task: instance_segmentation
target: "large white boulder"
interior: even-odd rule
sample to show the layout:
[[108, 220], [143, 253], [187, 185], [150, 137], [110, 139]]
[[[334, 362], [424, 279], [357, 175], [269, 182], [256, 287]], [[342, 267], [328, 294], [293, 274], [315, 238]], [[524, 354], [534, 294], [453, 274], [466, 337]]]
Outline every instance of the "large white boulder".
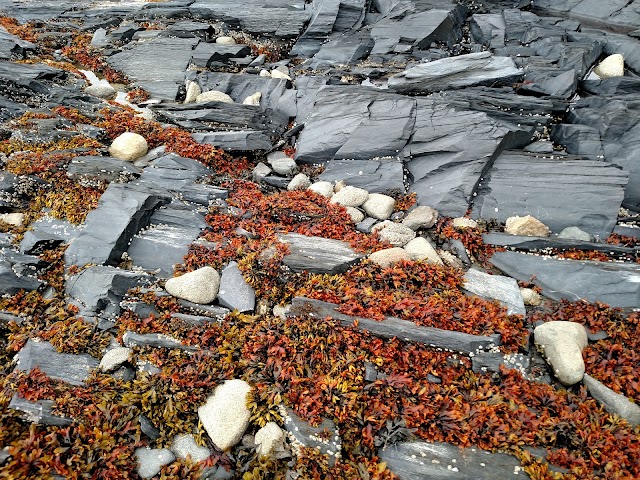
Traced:
[[421, 228], [429, 228], [434, 225], [438, 217], [438, 211], [428, 206], [418, 206], [406, 214], [402, 222], [402, 224], [414, 230]]
[[585, 328], [579, 323], [567, 321], [551, 321], [538, 326], [534, 329], [534, 341], [539, 350], [541, 350], [555, 375], [562, 384], [569, 386], [579, 382], [583, 379], [585, 368], [582, 351], [588, 345], [588, 338]]
[[175, 277], [166, 281], [165, 288], [168, 293], [176, 297], [198, 304], [208, 304], [214, 301], [218, 293], [220, 282], [220, 275], [215, 269], [209, 266], [205, 266], [197, 270], [185, 274], [179, 277]]
[[269, 456], [283, 444], [285, 437], [284, 431], [274, 422], [269, 422], [263, 427], [257, 431], [254, 439], [255, 441], [257, 453], [261, 456]]
[[148, 145], [146, 139], [142, 136], [136, 133], [130, 132], [124, 132], [113, 140], [112, 144], [109, 148], [109, 152], [111, 156], [125, 161], [134, 161], [143, 156], [148, 152]]
[[339, 190], [336, 189], [336, 192], [331, 199], [331, 202], [347, 207], [358, 207], [364, 204], [369, 199], [369, 193], [365, 190], [357, 187], [349, 186], [345, 186]]
[[215, 389], [213, 394], [208, 398], [206, 403], [198, 409], [199, 418], [212, 441], [220, 450], [225, 451], [239, 443], [249, 424], [249, 420], [251, 415], [247, 405], [248, 396], [251, 390], [251, 386], [243, 380], [235, 379], [226, 381]]
[[378, 232], [380, 239], [389, 243], [394, 246], [401, 247], [405, 245], [414, 238], [416, 235], [415, 231], [401, 224], [386, 220], [377, 224], [372, 227], [372, 232]]
[[373, 253], [368, 257], [372, 262], [377, 264], [385, 268], [393, 265], [398, 262], [402, 260], [411, 260], [410, 254], [404, 249], [400, 247], [391, 248], [380, 250]]

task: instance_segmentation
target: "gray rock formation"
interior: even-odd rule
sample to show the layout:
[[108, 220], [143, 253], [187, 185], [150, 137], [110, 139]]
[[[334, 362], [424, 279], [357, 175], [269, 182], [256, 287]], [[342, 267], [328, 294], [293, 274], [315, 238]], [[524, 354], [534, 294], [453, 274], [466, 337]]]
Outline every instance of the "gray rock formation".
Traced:
[[287, 244], [290, 252], [283, 259], [284, 264], [296, 272], [303, 271], [314, 273], [342, 273], [364, 256], [358, 253], [346, 242], [318, 237], [310, 237], [294, 233], [278, 235], [278, 241]]

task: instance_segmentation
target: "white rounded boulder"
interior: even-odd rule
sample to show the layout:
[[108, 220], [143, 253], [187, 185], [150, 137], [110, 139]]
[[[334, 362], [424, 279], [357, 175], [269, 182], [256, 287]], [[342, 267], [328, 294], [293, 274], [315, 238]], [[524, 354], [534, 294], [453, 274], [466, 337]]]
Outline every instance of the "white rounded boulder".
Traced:
[[623, 55], [619, 54], [614, 54], [607, 57], [599, 64], [594, 68], [593, 72], [597, 75], [602, 79], [624, 76], [624, 59]]
[[112, 157], [127, 161], [134, 161], [143, 156], [148, 152], [148, 144], [144, 137], [138, 134], [131, 132], [125, 132], [116, 137], [109, 148], [109, 153]]
[[248, 396], [251, 390], [251, 386], [243, 380], [234, 379], [226, 381], [215, 389], [213, 394], [208, 398], [206, 403], [197, 409], [199, 418], [212, 441], [220, 450], [225, 451], [237, 444], [241, 439], [249, 424], [251, 413], [247, 406]]
[[165, 288], [168, 293], [176, 297], [198, 304], [208, 304], [213, 302], [218, 294], [220, 283], [220, 275], [215, 269], [209, 266], [205, 266], [197, 270], [185, 274], [179, 277], [175, 277], [166, 281]]
[[551, 321], [538, 326], [534, 329], [534, 341], [539, 350], [541, 350], [555, 375], [562, 384], [569, 386], [581, 381], [585, 372], [585, 366], [581, 351], [588, 345], [588, 338], [585, 328], [579, 323], [567, 321]]
[[391, 197], [383, 194], [375, 193], [370, 193], [367, 200], [362, 206], [362, 207], [369, 216], [381, 220], [387, 220], [393, 212], [395, 204], [395, 200]]

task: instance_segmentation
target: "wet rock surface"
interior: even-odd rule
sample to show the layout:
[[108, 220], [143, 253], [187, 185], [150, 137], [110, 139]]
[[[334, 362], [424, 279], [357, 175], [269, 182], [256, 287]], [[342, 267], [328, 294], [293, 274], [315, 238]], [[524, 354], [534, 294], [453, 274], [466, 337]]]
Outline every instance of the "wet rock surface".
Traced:
[[485, 2], [425, 0], [261, 0], [75, 1], [0, 0], [0, 391], [0, 477], [245, 478], [258, 475], [280, 478], [548, 478], [556, 472], [582, 478], [639, 478], [638, 446], [618, 439], [635, 437], [639, 417], [637, 324], [640, 299], [640, 9], [637, 1], [550, 0]]

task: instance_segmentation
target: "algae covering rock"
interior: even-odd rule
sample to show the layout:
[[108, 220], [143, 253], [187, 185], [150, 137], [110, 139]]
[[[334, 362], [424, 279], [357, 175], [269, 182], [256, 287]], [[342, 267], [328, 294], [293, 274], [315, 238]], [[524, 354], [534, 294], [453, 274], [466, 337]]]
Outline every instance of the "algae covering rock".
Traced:
[[141, 135], [131, 132], [124, 132], [113, 141], [109, 149], [110, 155], [121, 160], [128, 161], [134, 161], [146, 154], [148, 150], [148, 145], [146, 139]]
[[247, 406], [248, 395], [251, 390], [251, 386], [242, 380], [236, 379], [226, 381], [217, 387], [214, 392], [198, 410], [199, 418], [212, 441], [220, 450], [225, 451], [239, 443], [248, 426], [251, 413]]
[[207, 304], [211, 303], [215, 300], [219, 290], [220, 282], [220, 275], [214, 268], [207, 266], [178, 277], [172, 278], [166, 281], [165, 288], [167, 292], [176, 297], [198, 304]]

